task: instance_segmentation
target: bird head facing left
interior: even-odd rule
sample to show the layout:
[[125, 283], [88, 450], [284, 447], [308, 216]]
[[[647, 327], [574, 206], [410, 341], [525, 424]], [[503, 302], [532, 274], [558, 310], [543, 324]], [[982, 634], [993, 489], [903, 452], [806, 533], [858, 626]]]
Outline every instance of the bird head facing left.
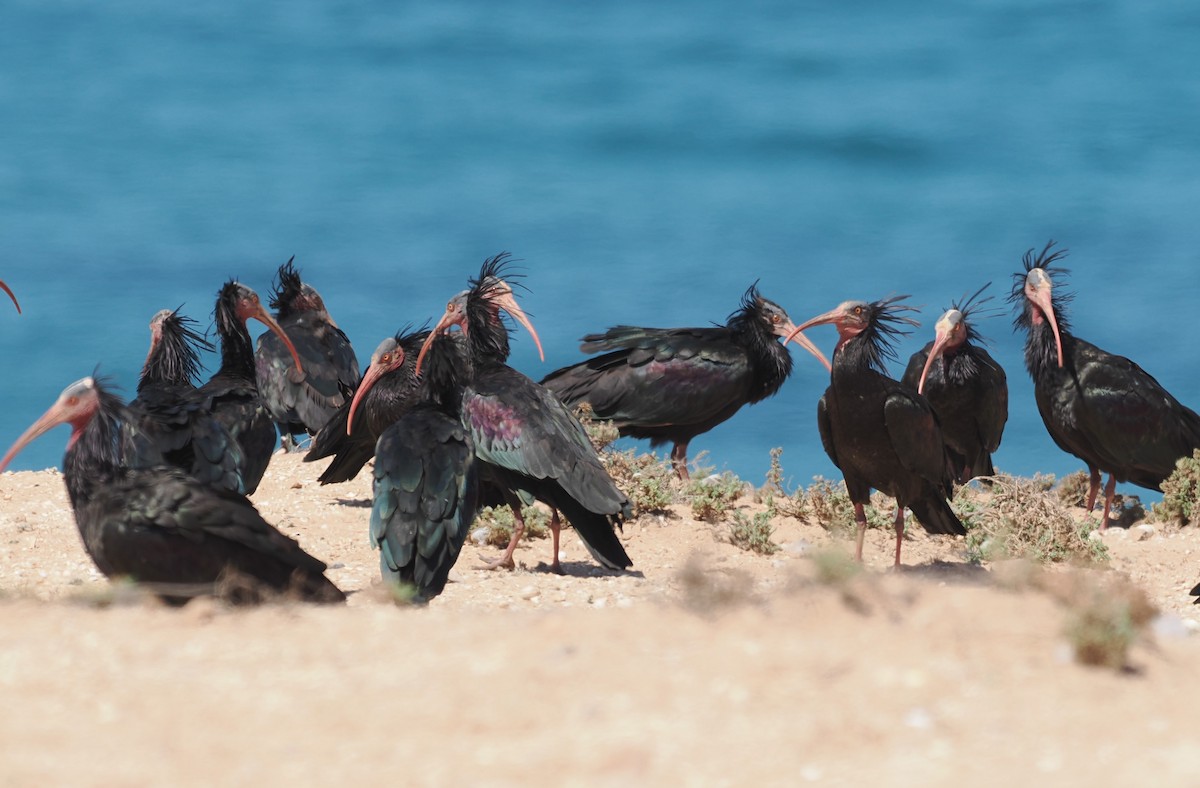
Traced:
[[503, 355], [507, 355], [507, 330], [502, 324], [499, 312], [503, 310], [516, 320], [530, 333], [538, 350], [540, 359], [544, 362], [544, 354], [540, 340], [529, 318], [516, 301], [510, 281], [520, 278], [520, 274], [513, 272], [510, 265], [511, 255], [505, 251], [483, 261], [478, 277], [469, 280], [467, 294], [467, 316], [476, 331], [503, 334], [505, 346], [502, 350]]
[[1055, 242], [1051, 239], [1041, 252], [1034, 256], [1033, 249], [1027, 250], [1023, 257], [1024, 272], [1014, 273], [1014, 285], [1010, 301], [1022, 305], [1014, 324], [1029, 329], [1036, 329], [1045, 324], [1049, 325], [1053, 335], [1057, 353], [1057, 362], [1060, 369], [1065, 364], [1060, 329], [1065, 330], [1067, 326], [1062, 311], [1062, 306], [1069, 297], [1053, 291], [1052, 276], [1066, 275], [1066, 269], [1053, 265], [1068, 254], [1066, 249], [1051, 251]]
[[0, 472], [4, 471], [13, 459], [24, 447], [43, 434], [61, 424], [71, 423], [73, 431], [67, 446], [68, 450], [74, 445], [82, 431], [95, 415], [100, 405], [100, 389], [94, 377], [87, 377], [73, 383], [63, 390], [54, 404], [17, 439], [0, 462]]
[[873, 302], [852, 300], [843, 302], [833, 309], [810, 319], [796, 328], [793, 333], [799, 333], [813, 326], [832, 324], [838, 330], [839, 338], [834, 354], [836, 363], [839, 353], [852, 341], [861, 337], [863, 353], [869, 366], [885, 373], [884, 359], [896, 357], [893, 339], [896, 335], [907, 333], [900, 328], [901, 324], [916, 327], [920, 322], [901, 313], [918, 311], [916, 307], [897, 303], [910, 296], [899, 295]]
[[347, 435], [352, 434], [352, 427], [358, 406], [367, 393], [381, 377], [402, 367], [406, 358], [406, 353], [397, 338], [389, 337], [381, 342], [372, 355], [370, 365], [358, 387], [352, 400], [347, 418]]
[[463, 331], [464, 335], [468, 334], [468, 318], [467, 314], [469, 290], [465, 290], [452, 297], [448, 303], [445, 311], [422, 345], [417, 357], [415, 371], [419, 375], [425, 357], [432, 343], [441, 335], [448, 332], [452, 326], [457, 326]]
[[15, 295], [6, 283], [0, 280], [0, 287], [10, 298], [13, 302], [19, 314], [22, 311], [19, 303]]
[[297, 351], [291, 340], [263, 305], [257, 293], [252, 289], [234, 280], [230, 280], [222, 287], [217, 301], [216, 316], [219, 330], [223, 332], [246, 331], [246, 322], [252, 318], [262, 322], [282, 341], [292, 355], [295, 369], [303, 374], [303, 367]]
[[770, 334], [783, 339], [785, 345], [790, 341], [794, 341], [820, 361], [827, 370], [831, 370], [831, 364], [821, 351], [805, 336], [800, 332], [782, 307], [759, 293], [756, 285], [752, 285], [743, 298], [742, 313], [755, 315]]
[[970, 296], [954, 303], [939, 319], [935, 325], [935, 338], [920, 377], [918, 392], [923, 394], [926, 379], [936, 360], [948, 354], [952, 354], [970, 340], [978, 341], [980, 337], [968, 318], [991, 310], [980, 310], [981, 306], [991, 300], [991, 295], [981, 299], [977, 298], [991, 285], [990, 281]]

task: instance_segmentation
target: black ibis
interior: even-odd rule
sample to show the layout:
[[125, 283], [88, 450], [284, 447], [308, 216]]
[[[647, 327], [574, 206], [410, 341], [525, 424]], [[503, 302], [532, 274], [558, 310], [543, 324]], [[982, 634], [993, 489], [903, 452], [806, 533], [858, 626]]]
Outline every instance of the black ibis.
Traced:
[[1011, 298], [1018, 310], [1014, 324], [1026, 331], [1025, 363], [1034, 384], [1036, 404], [1049, 434], [1060, 448], [1084, 461], [1091, 477], [1086, 507], [1090, 512], [1095, 504], [1102, 472], [1109, 473], [1100, 528], [1106, 528], [1117, 480], [1156, 490], [1173, 471], [1177, 460], [1200, 448], [1200, 416], [1179, 402], [1150, 375], [1128, 358], [1112, 354], [1072, 335], [1064, 306], [1070, 297], [1054, 289], [1054, 280], [1062, 281], [1067, 271], [1056, 264], [1066, 255], [1066, 250], [1054, 250], [1051, 240], [1036, 257], [1031, 248], [1023, 257], [1024, 271], [1016, 274]]
[[[414, 586], [418, 601], [427, 601], [442, 592], [477, 511], [479, 476], [473, 440], [460, 415], [464, 378], [469, 379], [470, 367], [463, 343], [445, 341], [432, 345], [404, 412], [382, 432], [374, 449], [374, 500], [370, 525], [371, 542], [380, 550], [380, 569], [384, 580]], [[389, 373], [406, 368], [411, 375], [412, 363], [404, 349], [429, 332], [399, 333], [373, 360], [351, 403], [352, 412]]]
[[451, 326], [458, 325], [465, 334], [474, 373], [463, 394], [462, 417], [472, 436], [484, 479], [499, 488], [514, 513], [516, 527], [505, 553], [490, 566], [514, 566], [512, 556], [524, 528], [520, 500], [540, 500], [552, 508], [553, 571], [560, 571], [558, 510], [566, 516], [593, 557], [608, 569], [624, 569], [633, 565], [615, 532], [631, 511], [630, 503], [608, 475], [578, 419], [549, 391], [503, 362], [508, 353], [508, 330], [499, 313], [502, 309], [527, 328], [541, 352], [540, 340], [513, 295], [511, 286], [501, 278], [507, 254], [487, 259], [468, 289], [452, 298], [421, 351], [421, 357], [440, 339]]
[[344, 602], [344, 594], [323, 575], [326, 565], [267, 523], [243, 495], [215, 489], [172, 467], [128, 468], [120, 455], [120, 424], [126, 416], [124, 405], [101, 381], [88, 377], [68, 386], [50, 409], [19, 437], [0, 462], [1, 473], [24, 446], [57, 425], [68, 423], [73, 427], [63, 462], [65, 483], [85, 549], [105, 577], [128, 577], [153, 589], [166, 600], [177, 604], [198, 593], [220, 593], [225, 583], [234, 586], [233, 601], [251, 601], [261, 598], [258, 587], [316, 602]]
[[13, 302], [19, 314], [22, 312], [21, 308], [16, 296], [7, 284], [0, 279], [0, 287], [10, 298]]
[[200, 481], [235, 492], [243, 492], [242, 475], [244, 461], [240, 446], [211, 412], [211, 399], [196, 396], [195, 382], [200, 370], [200, 349], [212, 350], [212, 346], [193, 327], [194, 321], [175, 310], [164, 309], [155, 314], [150, 323], [151, 343], [137, 386], [137, 397], [128, 407], [128, 416], [122, 423], [124, 462], [131, 467], [147, 467], [165, 464], [181, 468]]
[[413, 331], [406, 328], [393, 337], [384, 340], [372, 354], [370, 364], [358, 389], [370, 378], [370, 383], [353, 408], [353, 422], [351, 418], [353, 393], [314, 437], [304, 461], [309, 462], [332, 456], [333, 460], [318, 479], [321, 484], [344, 482], [354, 478], [362, 467], [374, 456], [377, 440], [387, 428], [400, 419], [413, 404], [417, 385], [415, 370], [417, 356], [428, 335], [428, 330]]
[[219, 291], [215, 309], [215, 322], [221, 345], [221, 366], [215, 375], [196, 391], [195, 396], [211, 400], [212, 412], [238, 442], [243, 455], [242, 477], [244, 492], [248, 495], [255, 491], [268, 465], [275, 446], [275, 427], [261, 399], [257, 388], [254, 352], [246, 321], [252, 317], [266, 324], [290, 351], [297, 371], [303, 373], [303, 365], [291, 341], [261, 303], [258, 295], [250, 288], [231, 279]]
[[933, 408], [916, 390], [887, 376], [883, 360], [896, 357], [891, 338], [901, 332], [900, 324], [916, 326], [917, 322], [902, 313], [916, 309], [897, 303], [908, 296], [897, 296], [874, 302], [849, 301], [798, 326], [796, 332], [821, 324], [833, 324], [840, 335], [833, 357], [830, 385], [818, 404], [818, 426], [825, 451], [843, 475], [858, 526], [855, 558], [861, 562], [866, 523], [865, 509], [872, 487], [896, 499], [898, 508], [895, 518], [896, 543], [894, 565], [899, 568], [904, 530], [904, 509], [908, 507], [929, 533], [965, 535], [965, 529], [946, 501], [953, 489], [944, 442]]
[[610, 421], [622, 435], [650, 439], [652, 447], [672, 442], [671, 461], [681, 479], [689, 478], [687, 453], [690, 440], [732, 417], [742, 406], [774, 396], [792, 372], [792, 358], [779, 339], [790, 336], [829, 368], [829, 361], [796, 328], [782, 307], [766, 298], [752, 285], [744, 294], [739, 309], [732, 313], [724, 326], [665, 329], [621, 325], [583, 338], [582, 352], [603, 354], [550, 373], [541, 382], [571, 408], [589, 402], [596, 420]]
[[981, 339], [971, 319], [990, 298], [977, 299], [989, 285], [985, 285], [971, 296], [953, 304], [935, 323], [935, 339], [911, 356], [901, 382], [925, 396], [938, 416], [956, 482], [964, 484], [976, 476], [991, 476], [995, 474], [992, 456], [1000, 444], [1008, 414], [1008, 392], [1005, 371], [981, 345]]
[[270, 305], [281, 329], [290, 339], [303, 364], [303, 373], [296, 373], [291, 350], [273, 333], [265, 333], [259, 337], [255, 356], [257, 385], [265, 407], [278, 428], [284, 449], [294, 448], [297, 436], [314, 435], [346, 401], [345, 391], [360, 379], [358, 362], [349, 340], [330, 315], [319, 293], [310, 285], [302, 281], [293, 258], [279, 268]]

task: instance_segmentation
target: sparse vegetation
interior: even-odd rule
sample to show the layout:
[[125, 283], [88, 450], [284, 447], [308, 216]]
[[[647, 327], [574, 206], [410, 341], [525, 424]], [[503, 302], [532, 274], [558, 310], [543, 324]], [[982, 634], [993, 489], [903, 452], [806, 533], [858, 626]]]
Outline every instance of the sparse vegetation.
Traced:
[[1055, 497], [1047, 495], [1039, 479], [1022, 479], [1001, 474], [993, 478], [988, 504], [971, 511], [967, 542], [968, 559], [975, 561], [988, 561], [1012, 558], [1026, 558], [1040, 563], [1074, 561], [1086, 563], [1102, 563], [1108, 560], [1107, 548], [1102, 541], [1089, 537], [1099, 524], [1090, 518], [1082, 523], [1077, 523], [1062, 502]]
[[1187, 525], [1197, 513], [1197, 504], [1200, 499], [1200, 450], [1196, 450], [1191, 457], [1184, 457], [1177, 460], [1175, 470], [1162, 484], [1163, 498], [1161, 503], [1155, 504], [1152, 509], [1154, 519], [1161, 522], [1175, 522], [1181, 525]]
[[597, 452], [601, 452], [618, 439], [620, 430], [609, 421], [595, 419], [593, 409], [590, 403], [582, 402], [574, 413], [580, 422]]
[[773, 512], [769, 505], [767, 510], [757, 513], [750, 517], [740, 510], [734, 512], [732, 523], [729, 530], [729, 537], [730, 543], [739, 548], [763, 555], [771, 555], [778, 551], [779, 547], [771, 539], [775, 529], [771, 524]]
[[1090, 477], [1088, 472], [1082, 470], [1068, 474], [1057, 484], [1057, 494], [1061, 503], [1066, 506], [1081, 507], [1085, 505], [1090, 486]]
[[711, 615], [723, 608], [743, 604], [753, 600], [753, 581], [750, 575], [740, 571], [706, 567], [698, 556], [691, 555], [675, 577], [680, 586], [683, 605], [700, 614]]
[[600, 453], [601, 461], [617, 485], [630, 499], [636, 517], [642, 514], [664, 511], [676, 501], [678, 484], [677, 476], [668, 463], [649, 453], [638, 453], [633, 449], [619, 452], [610, 448]]
[[781, 462], [782, 448], [778, 447], [772, 449], [770, 453], [771, 461], [766, 477], [766, 482], [759, 495], [760, 501], [774, 507], [775, 511], [782, 516], [803, 519], [806, 511], [804, 490], [799, 489], [790, 494], [786, 492], [783, 483], [784, 476]]
[[718, 475], [692, 480], [685, 489], [685, 494], [691, 506], [693, 516], [697, 519], [713, 523], [719, 522], [736, 503], [742, 492], [744, 485], [740, 479], [731, 473], [726, 472]]
[[[854, 507], [849, 498], [844, 482], [831, 482], [818, 475], [807, 490], [805, 496], [805, 512], [813, 517], [819, 525], [834, 534], [845, 537], [856, 534], [857, 528], [854, 518]], [[893, 528], [893, 517], [883, 513], [892, 507], [890, 499], [879, 493], [873, 493], [870, 504], [864, 507], [868, 528]]]
[[[503, 548], [507, 546], [511, 538], [515, 524], [515, 519], [510, 508], [505, 505], [495, 507], [483, 507], [478, 513], [473, 528], [487, 527], [487, 538], [485, 543], [494, 547]], [[539, 506], [525, 506], [521, 511], [526, 524], [525, 539], [541, 539], [549, 536], [549, 512]]]

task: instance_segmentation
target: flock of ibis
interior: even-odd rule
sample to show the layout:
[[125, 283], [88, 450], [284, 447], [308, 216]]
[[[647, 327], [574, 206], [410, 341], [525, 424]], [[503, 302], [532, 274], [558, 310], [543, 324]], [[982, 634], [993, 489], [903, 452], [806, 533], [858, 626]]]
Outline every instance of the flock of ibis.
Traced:
[[[174, 604], [212, 592], [247, 603], [281, 592], [312, 602], [340, 602], [346, 597], [325, 575], [326, 565], [264, 520], [250, 501], [278, 445], [289, 450], [311, 436], [305, 461], [330, 460], [318, 481], [346, 482], [374, 459], [370, 539], [379, 551], [382, 578], [412, 586], [422, 602], [442, 592], [480, 506], [510, 506], [517, 524], [505, 552], [489, 566], [510, 568], [524, 528], [522, 508], [538, 500], [551, 509], [552, 567], [557, 570], [562, 519], [570, 523], [594, 559], [609, 570], [622, 571], [634, 564], [618, 535], [631, 503], [606, 470], [574, 412], [586, 402], [596, 420], [610, 422], [621, 434], [672, 446], [669, 457], [678, 476], [688, 479], [688, 443], [749, 404], [776, 395], [793, 369], [787, 343], [796, 342], [828, 368], [831, 382], [816, 407], [820, 443], [843, 475], [858, 526], [855, 558], [861, 562], [867, 505], [872, 488], [896, 499], [894, 565], [900, 566], [906, 509], [932, 534], [966, 533], [949, 502], [954, 486], [991, 473], [1009, 409], [1005, 372], [982, 346], [973, 320], [984, 313], [986, 285], [950, 308], [936, 322], [934, 340], [912, 356], [900, 381], [889, 376], [886, 364], [896, 359], [895, 339], [918, 325], [904, 296], [843, 303], [798, 325], [753, 285], [724, 325], [699, 328], [616, 327], [583, 337], [585, 359], [534, 381], [509, 365], [510, 317], [525, 328], [541, 353], [540, 338], [514, 296], [509, 258], [505, 253], [487, 260], [431, 328], [407, 326], [378, 345], [363, 376], [348, 338], [290, 259], [277, 273], [270, 313], [252, 289], [232, 279], [219, 289], [213, 313], [221, 366], [200, 385], [201, 353], [215, 350], [191, 318], [168, 309], [156, 313], [135, 400], [125, 405], [104, 378], [88, 377], [71, 384], [0, 460], [0, 472], [26, 444], [60, 423], [72, 426], [62, 468], [84, 549], [106, 577], [128, 576]], [[1039, 412], [1054, 443], [1087, 464], [1091, 510], [1106, 472], [1101, 528], [1107, 523], [1117, 480], [1158, 489], [1178, 461], [1200, 447], [1200, 419], [1136, 364], [1071, 335], [1064, 307], [1062, 257], [1052, 243], [1026, 254], [1010, 295]], [[833, 325], [838, 336], [830, 361], [803, 332], [820, 325]], [[269, 328], [254, 345], [247, 324], [252, 317]], [[0, 282], [20, 312], [16, 295]]]

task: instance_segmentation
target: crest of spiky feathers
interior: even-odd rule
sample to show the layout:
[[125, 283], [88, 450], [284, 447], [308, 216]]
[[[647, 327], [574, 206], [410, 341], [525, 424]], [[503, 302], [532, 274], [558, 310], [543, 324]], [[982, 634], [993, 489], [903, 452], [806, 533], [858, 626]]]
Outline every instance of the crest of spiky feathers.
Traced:
[[510, 351], [509, 338], [510, 326], [490, 304], [491, 299], [495, 296], [502, 281], [512, 288], [525, 288], [520, 280], [523, 276], [513, 270], [511, 253], [502, 252], [484, 261], [478, 277], [470, 279], [467, 294], [467, 314], [469, 325], [469, 339], [483, 355], [507, 361]]
[[979, 318], [995, 317], [1003, 311], [998, 307], [985, 307], [984, 305], [993, 300], [994, 296], [990, 295], [980, 298], [984, 291], [988, 289], [992, 283], [988, 282], [972, 294], [958, 299], [952, 303], [950, 308], [960, 312], [965, 329], [966, 341], [982, 344], [988, 343], [976, 329], [974, 321]]
[[278, 269], [274, 283], [272, 295], [269, 304], [270, 308], [279, 312], [285, 312], [291, 303], [301, 292], [302, 282], [299, 270], [294, 267], [294, 255]]
[[200, 349], [213, 352], [214, 346], [205, 337], [193, 328], [198, 323], [191, 318], [181, 314], [178, 307], [161, 322], [159, 343], [153, 354], [146, 362], [139, 381], [139, 387], [153, 381], [181, 384], [194, 383], [201, 370]]
[[758, 280], [756, 280], [743, 294], [738, 308], [729, 315], [725, 324], [731, 328], [740, 325], [745, 325], [758, 317], [761, 313], [763, 304], [767, 303], [782, 311], [782, 308], [762, 296], [758, 289]]
[[912, 333], [901, 326], [919, 327], [920, 323], [916, 319], [908, 317], [906, 313], [919, 312], [918, 308], [910, 305], [897, 303], [911, 296], [905, 295], [891, 296], [868, 305], [868, 326], [858, 337], [860, 352], [867, 361], [868, 365], [886, 375], [885, 360], [897, 360], [895, 338]]
[[1014, 327], [1028, 328], [1031, 324], [1025, 299], [1024, 288], [1028, 273], [1035, 268], [1040, 268], [1049, 276], [1054, 286], [1051, 298], [1051, 302], [1060, 332], [1069, 331], [1069, 321], [1064, 308], [1074, 298], [1074, 294], [1061, 289], [1060, 283], [1066, 280], [1069, 269], [1056, 264], [1068, 255], [1068, 249], [1053, 250], [1055, 242], [1052, 238], [1036, 256], [1032, 247], [1024, 253], [1022, 260], [1024, 270], [1013, 274], [1014, 283], [1008, 300], [1016, 306], [1017, 313], [1014, 319]]

